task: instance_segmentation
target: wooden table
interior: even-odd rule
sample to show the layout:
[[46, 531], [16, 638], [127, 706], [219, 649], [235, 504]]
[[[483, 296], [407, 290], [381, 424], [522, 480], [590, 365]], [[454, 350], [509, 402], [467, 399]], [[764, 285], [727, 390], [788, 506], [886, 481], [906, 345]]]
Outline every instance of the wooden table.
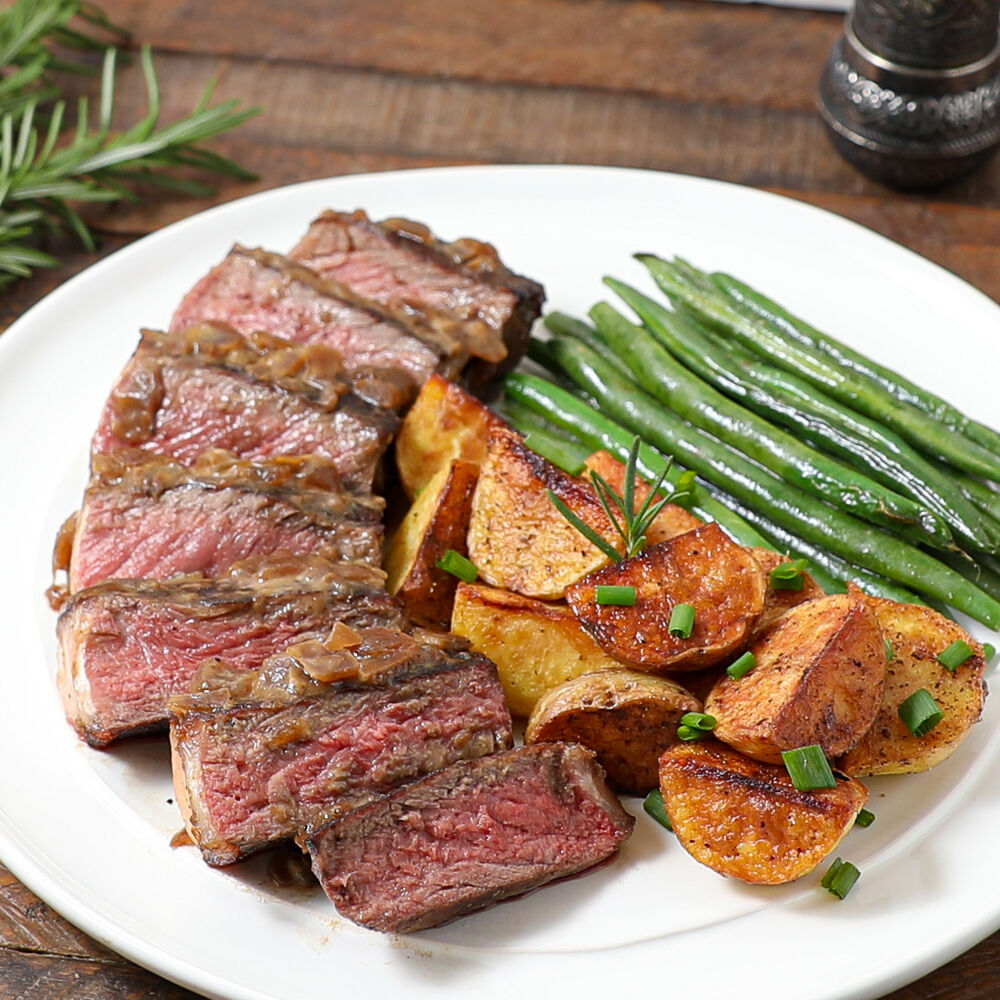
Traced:
[[[614, 164], [680, 172], [748, 184], [810, 202], [862, 223], [940, 263], [1000, 301], [1000, 158], [976, 174], [926, 197], [893, 193], [858, 175], [832, 150], [815, 111], [815, 82], [843, 20], [838, 14], [704, 2], [612, 0], [300, 0], [293, 4], [244, 0], [105, 0], [108, 14], [154, 48], [168, 122], [192, 106], [208, 78], [219, 77], [218, 96], [262, 105], [264, 112], [215, 147], [260, 173], [258, 182], [223, 186], [218, 202], [286, 183], [337, 174], [458, 163], [525, 162]], [[120, 1000], [124, 998], [179, 1000], [193, 995], [121, 959], [70, 926], [0, 867], [0, 1000]], [[986, 1000], [1000, 995], [1000, 933], [940, 970], [891, 995], [891, 1000]], [[210, 202], [164, 198], [94, 216], [105, 235], [103, 254]], [[0, 329], [94, 258], [67, 243], [56, 248], [65, 266], [10, 287], [0, 299]], [[131, 123], [143, 112], [143, 88], [135, 65], [123, 71], [122, 121]]]

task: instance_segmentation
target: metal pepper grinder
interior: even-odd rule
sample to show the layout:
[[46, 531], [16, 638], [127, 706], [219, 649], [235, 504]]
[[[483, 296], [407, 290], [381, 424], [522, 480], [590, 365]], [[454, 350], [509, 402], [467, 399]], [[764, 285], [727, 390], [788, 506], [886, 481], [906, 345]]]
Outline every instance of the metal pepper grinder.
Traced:
[[819, 85], [820, 112], [840, 153], [862, 172], [888, 185], [905, 189], [936, 187], [983, 164], [1000, 144], [1000, 0], [858, 0], [847, 16], [844, 33], [833, 48]]

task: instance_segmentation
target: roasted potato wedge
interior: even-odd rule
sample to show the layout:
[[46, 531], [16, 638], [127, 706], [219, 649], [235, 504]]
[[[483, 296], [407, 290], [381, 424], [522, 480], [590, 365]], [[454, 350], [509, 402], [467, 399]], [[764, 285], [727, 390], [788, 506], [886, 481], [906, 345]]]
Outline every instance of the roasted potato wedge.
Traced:
[[612, 787], [625, 794], [645, 794], [658, 786], [658, 761], [662, 751], [677, 742], [677, 724], [684, 713], [701, 711], [701, 702], [673, 680], [627, 669], [596, 672], [576, 677], [546, 692], [537, 703], [529, 719], [524, 742], [563, 741], [580, 743], [594, 751]]
[[[765, 579], [760, 566], [747, 549], [734, 543], [717, 523], [711, 522], [645, 550], [635, 557], [605, 566], [566, 589], [567, 600], [587, 630], [610, 655], [627, 664], [652, 672], [702, 669], [728, 658], [745, 643], [763, 608]], [[633, 607], [597, 604], [596, 589], [600, 585], [634, 586], [638, 595]], [[689, 639], [673, 636], [668, 628], [673, 608], [682, 602], [695, 608], [694, 629]]]
[[[678, 504], [666, 503], [650, 526], [646, 533], [647, 545], [654, 545], [699, 527], [703, 522], [696, 516]], [[624, 495], [625, 477], [625, 465], [608, 451], [598, 451], [589, 456], [586, 462], [587, 472], [593, 470], [603, 477], [620, 496]], [[650, 492], [650, 485], [641, 477], [636, 477], [635, 497], [637, 505], [642, 503]]]
[[833, 594], [789, 609], [769, 631], [749, 646], [757, 661], [753, 670], [736, 681], [723, 674], [706, 699], [704, 710], [718, 720], [713, 735], [737, 750], [762, 762], [781, 763], [781, 751], [818, 743], [830, 759], [851, 749], [866, 734], [880, 707], [886, 682], [885, 651], [880, 628], [874, 612], [862, 594]]
[[868, 791], [858, 780], [838, 778], [836, 787], [799, 792], [794, 786], [784, 767], [755, 761], [715, 741], [688, 744], [680, 743], [666, 750], [660, 759], [659, 778], [665, 807], [679, 842], [695, 859], [720, 873], [750, 883], [771, 885], [789, 882], [811, 871], [836, 848], [867, 801]]
[[765, 592], [764, 607], [754, 633], [758, 635], [765, 631], [782, 615], [791, 608], [807, 601], [825, 597], [825, 592], [808, 572], [801, 573], [803, 585], [801, 589], [776, 589], [771, 585], [769, 575], [771, 571], [789, 560], [787, 556], [769, 549], [751, 546], [750, 551], [763, 570], [767, 587]]
[[[874, 775], [925, 771], [946, 759], [957, 748], [981, 714], [987, 690], [984, 680], [985, 664], [982, 645], [957, 624], [930, 608], [868, 596], [866, 600], [873, 608], [885, 639], [892, 645], [893, 656], [887, 667], [887, 680], [882, 701], [873, 724], [857, 745], [838, 760], [838, 766], [850, 775]], [[920, 688], [926, 688], [943, 709], [944, 717], [936, 727], [923, 737], [913, 736], [898, 714], [899, 704]], [[973, 649], [973, 656], [952, 672], [937, 661], [936, 656], [957, 640], [963, 640]]]
[[408, 498], [412, 501], [434, 475], [457, 457], [480, 465], [485, 456], [489, 429], [495, 426], [505, 427], [505, 422], [479, 400], [441, 375], [433, 374], [424, 385], [403, 421], [395, 442], [396, 462], [403, 488]]
[[468, 538], [469, 555], [485, 582], [527, 596], [551, 600], [561, 598], [567, 586], [609, 561], [607, 556], [564, 518], [548, 496], [549, 489], [596, 532], [615, 544], [615, 532], [589, 481], [567, 474], [524, 445], [521, 436], [506, 426], [492, 429], [473, 502]]
[[435, 565], [449, 549], [467, 555], [466, 539], [473, 495], [480, 466], [457, 458], [440, 470], [424, 487], [393, 536], [386, 550], [384, 564], [388, 576], [387, 587], [390, 593], [396, 595], [411, 616], [422, 623], [448, 628], [458, 579]]
[[594, 671], [619, 669], [620, 665], [600, 649], [583, 630], [572, 611], [564, 605], [546, 603], [485, 585], [459, 584], [454, 603], [452, 631], [470, 640], [473, 649], [495, 661], [511, 712], [527, 718], [544, 692], [571, 678]]

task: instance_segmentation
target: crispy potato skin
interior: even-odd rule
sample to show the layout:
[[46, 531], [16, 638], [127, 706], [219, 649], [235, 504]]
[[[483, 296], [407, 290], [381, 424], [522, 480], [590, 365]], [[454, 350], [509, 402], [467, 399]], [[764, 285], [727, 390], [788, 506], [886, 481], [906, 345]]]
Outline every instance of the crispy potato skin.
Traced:
[[836, 787], [805, 792], [796, 790], [784, 767], [754, 761], [713, 740], [690, 744], [680, 743], [666, 750], [660, 759], [659, 776], [665, 807], [679, 842], [695, 859], [720, 873], [749, 883], [773, 885], [789, 882], [811, 871], [830, 854], [852, 826], [869, 793], [859, 781], [838, 778]]
[[872, 724], [882, 700], [886, 677], [884, 644], [876, 615], [860, 594], [834, 594], [799, 605], [786, 612], [771, 629], [750, 646], [758, 662], [752, 671], [736, 681], [723, 674], [706, 699], [705, 711], [718, 719], [715, 735], [730, 746], [762, 762], [781, 763], [781, 751], [818, 743], [831, 759], [855, 746]]
[[384, 565], [388, 575], [387, 586], [390, 593], [398, 597], [409, 614], [421, 623], [448, 628], [458, 579], [435, 565], [450, 548], [467, 556], [466, 537], [471, 510], [471, 503], [479, 472], [477, 464], [456, 459], [442, 469], [426, 484], [395, 533], [387, 548]]
[[524, 718], [530, 715], [538, 700], [545, 692], [578, 675], [596, 671], [621, 669], [621, 665], [604, 653], [583, 630], [572, 611], [564, 605], [543, 602], [482, 584], [460, 583], [456, 592], [452, 621], [452, 631], [469, 639], [473, 649], [495, 661], [511, 712]]
[[617, 536], [589, 481], [568, 475], [525, 446], [519, 434], [505, 426], [492, 429], [473, 502], [468, 538], [469, 554], [485, 582], [530, 597], [551, 600], [562, 598], [567, 586], [608, 561], [608, 557], [569, 523], [551, 502], [546, 490], [550, 490], [589, 525], [615, 545]]
[[802, 573], [803, 585], [802, 590], [776, 589], [770, 585], [769, 574], [776, 567], [788, 561], [788, 557], [775, 551], [759, 547], [752, 547], [748, 549], [761, 566], [767, 583], [763, 610], [755, 630], [758, 635], [765, 631], [790, 608], [810, 600], [814, 600], [824, 597], [825, 593], [813, 577], [806, 572]]
[[674, 680], [624, 669], [587, 674], [571, 679], [545, 693], [534, 707], [525, 732], [525, 742], [562, 741], [581, 743], [595, 752], [613, 789], [626, 794], [645, 794], [658, 786], [658, 761], [661, 753], [677, 741], [676, 731], [681, 715], [701, 710], [701, 702]]
[[[908, 604], [899, 604], [882, 598], [866, 597], [894, 654], [887, 667], [887, 681], [882, 702], [873, 725], [856, 746], [839, 759], [838, 766], [851, 776], [921, 772], [939, 764], [954, 752], [981, 715], [987, 691], [984, 679], [985, 667], [982, 645], [957, 624], [930, 608]], [[914, 737], [898, 715], [898, 707], [911, 693], [925, 687], [943, 709], [944, 717], [937, 727], [923, 737]], [[936, 661], [936, 656], [959, 638], [967, 642], [975, 654], [953, 673]]]
[[457, 457], [480, 465], [485, 456], [489, 428], [506, 426], [503, 421], [479, 400], [451, 381], [435, 373], [427, 381], [404, 419], [395, 443], [396, 462], [403, 488], [411, 502], [434, 475]]
[[[654, 545], [699, 527], [703, 522], [696, 516], [677, 504], [669, 503], [663, 507], [646, 532], [647, 545]], [[589, 456], [586, 462], [587, 470], [593, 470], [604, 478], [619, 496], [623, 496], [625, 483], [625, 464], [607, 451], [598, 451]], [[650, 485], [641, 477], [637, 476], [635, 483], [636, 506], [640, 505], [650, 493]]]
[[[593, 572], [566, 590], [567, 600], [590, 634], [611, 655], [629, 665], [652, 672], [701, 669], [723, 661], [744, 644], [763, 607], [765, 584], [760, 566], [747, 549], [735, 544], [714, 521], [644, 550], [638, 555]], [[597, 585], [634, 585], [638, 594], [634, 608], [596, 604]], [[673, 607], [684, 602], [695, 608], [695, 625], [690, 639], [672, 636], [667, 629]]]

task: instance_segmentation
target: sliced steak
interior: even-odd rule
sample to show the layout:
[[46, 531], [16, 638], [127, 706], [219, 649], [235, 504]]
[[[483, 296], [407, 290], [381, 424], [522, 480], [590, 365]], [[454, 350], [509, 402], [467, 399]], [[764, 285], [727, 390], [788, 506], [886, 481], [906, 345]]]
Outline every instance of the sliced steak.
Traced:
[[166, 578], [191, 572], [215, 577], [240, 560], [279, 551], [380, 564], [384, 501], [369, 494], [358, 494], [342, 489], [331, 462], [308, 456], [253, 462], [238, 460], [222, 451], [207, 451], [190, 467], [165, 457], [128, 449], [92, 457], [92, 478], [79, 513], [71, 521], [72, 545], [56, 542], [56, 569], [67, 569], [70, 593], [108, 579]]
[[368, 298], [418, 319], [424, 329], [435, 331], [445, 356], [460, 367], [469, 359], [476, 359], [467, 372], [469, 386], [480, 392], [489, 381], [518, 362], [526, 350], [532, 324], [539, 314], [545, 297], [542, 286], [507, 269], [491, 245], [467, 238], [449, 243], [436, 239], [425, 225], [397, 218], [374, 223], [360, 210], [351, 213], [328, 211], [317, 218], [290, 256], [305, 263], [324, 278], [336, 280]]
[[609, 790], [593, 753], [576, 744], [544, 743], [455, 764], [384, 796], [324, 826], [307, 840], [314, 871], [339, 912], [356, 922], [383, 932], [407, 932], [433, 927], [461, 915], [588, 868], [609, 857], [630, 834], [635, 822]]
[[227, 323], [245, 336], [259, 330], [297, 343], [321, 343], [340, 352], [345, 372], [355, 391], [365, 398], [394, 409], [407, 405], [431, 373], [443, 366], [439, 350], [422, 342], [406, 317], [396, 318], [337, 282], [323, 280], [311, 270], [279, 254], [238, 246], [187, 294], [172, 319], [171, 330], [180, 331], [204, 321]]
[[127, 446], [166, 455], [190, 465], [205, 449], [220, 448], [250, 459], [316, 454], [331, 460], [347, 484], [370, 490], [380, 459], [399, 423], [392, 412], [372, 405], [349, 391], [338, 353], [319, 344], [296, 345], [260, 332], [244, 339], [232, 328], [203, 324], [170, 335], [144, 330], [139, 346], [112, 391], [92, 444], [96, 455]]
[[224, 659], [235, 671], [257, 670], [268, 657], [299, 641], [326, 637], [338, 621], [358, 629], [379, 626], [406, 629], [405, 615], [385, 590], [385, 575], [380, 570], [357, 563], [333, 563], [319, 556], [265, 556], [234, 565], [220, 580], [191, 575], [168, 581], [134, 580], [106, 582], [81, 591], [68, 600], [58, 620], [59, 682], [69, 720], [92, 746], [105, 746], [121, 737], [167, 728], [167, 698], [187, 691], [201, 663], [210, 658]]
[[224, 865], [285, 839], [298, 837], [386, 791], [458, 760], [476, 758], [511, 746], [511, 721], [494, 664], [482, 656], [458, 650], [455, 638], [374, 628], [343, 637], [346, 629], [334, 633], [327, 644], [312, 642], [294, 646], [268, 661], [258, 674], [223, 675], [221, 687], [170, 699], [171, 737], [176, 791], [189, 834], [210, 864]]

